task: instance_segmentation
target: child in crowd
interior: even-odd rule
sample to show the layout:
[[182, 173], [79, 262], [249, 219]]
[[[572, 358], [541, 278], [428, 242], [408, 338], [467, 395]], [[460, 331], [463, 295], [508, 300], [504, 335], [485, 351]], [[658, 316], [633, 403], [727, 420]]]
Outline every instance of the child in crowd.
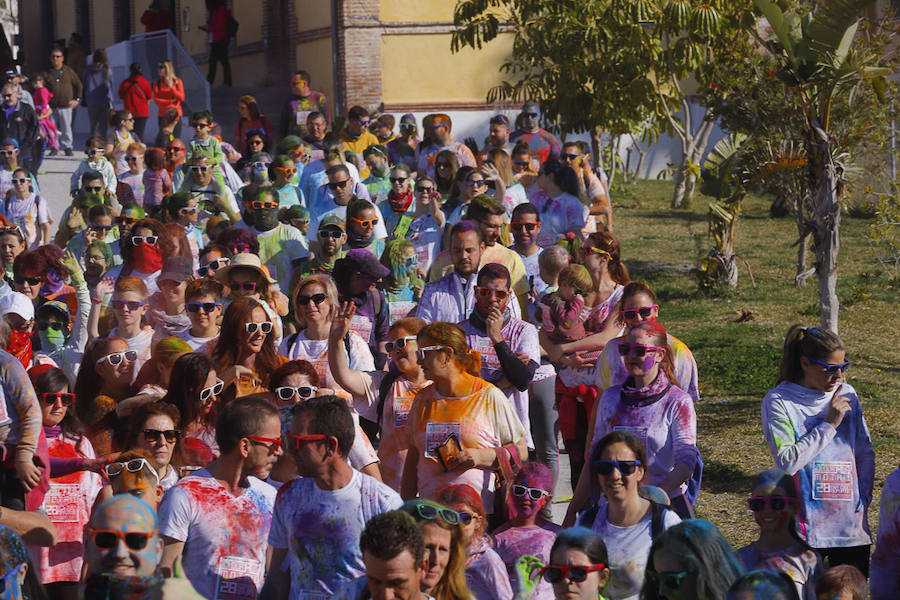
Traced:
[[758, 540], [738, 550], [735, 554], [746, 570], [772, 570], [785, 572], [794, 582], [801, 600], [816, 600], [815, 584], [823, 571], [821, 558], [815, 551], [799, 540], [793, 534], [799, 503], [796, 484], [793, 477], [778, 469], [768, 469], [756, 477], [748, 504], [760, 529], [760, 535]]
[[545, 295], [540, 302], [542, 328], [555, 343], [565, 343], [583, 339], [587, 335], [580, 317], [582, 311], [585, 305], [585, 296], [589, 294], [593, 284], [590, 274], [584, 266], [575, 264], [567, 266], [558, 276], [558, 290]]
[[219, 334], [219, 321], [223, 312], [222, 303], [222, 288], [220, 283], [214, 279], [206, 277], [188, 283], [184, 293], [185, 309], [191, 326], [176, 336], [189, 344], [194, 351], [201, 351], [205, 348], [212, 349]]
[[[868, 596], [868, 587], [865, 576], [855, 566], [845, 564], [833, 567], [824, 572], [815, 585], [816, 600], [866, 600]], [[872, 600], [878, 600], [874, 595]]]
[[7, 219], [11, 225], [19, 226], [25, 235], [27, 246], [32, 249], [38, 246], [51, 243], [51, 219], [47, 203], [42, 196], [35, 193], [32, 188], [30, 172], [23, 168], [17, 168], [13, 173], [12, 180], [13, 186], [11, 191], [0, 205], [0, 211]]
[[532, 296], [528, 311], [530, 322], [538, 322], [540, 318], [538, 311], [538, 303], [546, 294], [556, 291], [558, 286], [558, 279], [560, 274], [569, 264], [569, 257], [565, 249], [558, 246], [549, 246], [542, 251], [538, 259], [538, 281], [532, 282]]
[[[213, 117], [212, 113], [206, 109], [193, 113], [191, 121], [191, 125], [194, 130], [194, 137], [187, 143], [187, 155], [192, 157], [201, 155], [207, 157], [210, 167], [218, 167], [225, 159], [221, 144], [217, 138], [212, 135]], [[214, 177], [222, 177], [221, 173], [217, 168], [217, 173]]]
[[50, 147], [58, 152], [60, 148], [58, 142], [59, 132], [53, 120], [49, 117], [53, 114], [49, 104], [54, 95], [45, 86], [45, 79], [43, 74], [39, 73], [32, 77], [33, 90], [32, 95], [34, 103], [34, 108], [38, 118], [41, 135], [42, 135]]
[[74, 193], [79, 191], [81, 186], [81, 176], [88, 171], [96, 171], [102, 175], [106, 193], [115, 195], [118, 182], [114, 165], [104, 157], [106, 142], [102, 137], [92, 136], [87, 139], [85, 146], [86, 158], [77, 166], [70, 179], [70, 190]]
[[165, 196], [171, 193], [173, 185], [171, 176], [165, 168], [165, 154], [160, 148], [149, 148], [145, 154], [146, 169], [143, 174], [144, 195], [143, 200], [143, 206], [147, 209], [153, 209], [159, 206]]

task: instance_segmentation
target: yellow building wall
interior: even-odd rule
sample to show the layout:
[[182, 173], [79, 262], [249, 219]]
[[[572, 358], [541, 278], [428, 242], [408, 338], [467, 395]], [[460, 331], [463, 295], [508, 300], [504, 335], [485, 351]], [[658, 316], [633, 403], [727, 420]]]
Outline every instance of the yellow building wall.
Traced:
[[248, 2], [234, 2], [232, 8], [232, 14], [239, 24], [236, 40], [238, 46], [246, 44], [258, 42], [262, 40], [262, 34], [263, 14], [261, 2]]
[[456, 1], [452, 0], [381, 0], [380, 17], [382, 22], [451, 22]]
[[145, 27], [140, 20], [143, 14], [151, 4], [152, 0], [133, 0], [132, 9], [132, 32], [136, 34], [145, 32]]
[[296, 68], [309, 72], [312, 81], [310, 87], [325, 94], [328, 100], [329, 110], [333, 111], [334, 105], [334, 88], [332, 64], [332, 42], [331, 37], [297, 44], [296, 49]]
[[383, 35], [381, 39], [381, 53], [383, 100], [386, 104], [432, 103], [438, 100], [449, 102], [486, 102], [487, 91], [502, 80], [499, 67], [512, 51], [513, 36], [505, 33], [478, 51], [467, 48], [455, 54], [450, 51], [450, 33], [444, 34]]
[[308, 31], [324, 27], [330, 27], [331, 23], [331, 10], [330, 3], [322, 0], [295, 0], [294, 5], [297, 18], [297, 31], [301, 32]]
[[[71, 0], [56, 0], [54, 8], [55, 22], [56, 24], [55, 39], [63, 39], [68, 40], [71, 34], [76, 28], [76, 3]], [[35, 9], [38, 3], [34, 1]]]
[[207, 16], [204, 0], [180, 0], [181, 26], [178, 35], [183, 45], [189, 54], [208, 54], [208, 34], [197, 27], [206, 24]]
[[114, 0], [94, 0], [92, 10], [91, 44], [92, 48], [104, 48], [116, 43], [115, 38], [114, 13]]

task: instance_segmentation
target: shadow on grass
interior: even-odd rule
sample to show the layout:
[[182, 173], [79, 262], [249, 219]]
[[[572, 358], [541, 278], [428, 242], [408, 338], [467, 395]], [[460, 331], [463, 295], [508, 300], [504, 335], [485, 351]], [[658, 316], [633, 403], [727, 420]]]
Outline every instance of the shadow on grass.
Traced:
[[686, 210], [676, 209], [669, 211], [653, 211], [643, 212], [641, 215], [642, 218], [658, 219], [664, 221], [669, 220], [674, 221], [705, 222], [707, 217], [705, 213], [694, 212], [691, 208]]
[[757, 473], [747, 473], [735, 465], [715, 460], [705, 460], [701, 490], [701, 494], [705, 492], [714, 494], [729, 493], [747, 494], [751, 488]]

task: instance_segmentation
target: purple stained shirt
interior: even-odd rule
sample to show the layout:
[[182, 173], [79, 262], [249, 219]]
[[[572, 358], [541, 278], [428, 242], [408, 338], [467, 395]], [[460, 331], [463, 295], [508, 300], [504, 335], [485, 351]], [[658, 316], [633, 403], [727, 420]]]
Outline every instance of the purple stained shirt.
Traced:
[[[515, 562], [520, 556], [527, 555], [534, 556], [540, 559], [543, 564], [549, 564], [550, 558], [550, 551], [557, 534], [563, 528], [553, 522], [543, 521], [538, 525], [531, 527], [513, 527], [509, 524], [500, 527], [493, 534], [495, 549], [497, 553], [505, 563], [512, 587], [515, 591], [517, 583], [517, 573], [515, 567]], [[553, 600], [554, 596], [552, 586], [542, 578], [535, 589], [532, 600]]]

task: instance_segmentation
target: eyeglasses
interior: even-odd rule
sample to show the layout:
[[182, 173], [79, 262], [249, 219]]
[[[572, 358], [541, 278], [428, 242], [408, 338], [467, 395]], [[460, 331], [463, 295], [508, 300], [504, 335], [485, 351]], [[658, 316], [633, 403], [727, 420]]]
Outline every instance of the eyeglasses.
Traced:
[[109, 477], [114, 477], [119, 475], [126, 470], [132, 473], [136, 473], [146, 468], [156, 477], [158, 485], [160, 480], [158, 473], [154, 467], [144, 458], [137, 458], [124, 462], [113, 462], [108, 464], [103, 468]]
[[416, 186], [415, 189], [416, 192], [421, 194], [433, 192], [434, 188], [433, 186]]
[[636, 319], [639, 314], [642, 319], [647, 319], [651, 316], [653, 309], [658, 309], [658, 304], [651, 305], [653, 306], [628, 309], [624, 309], [620, 312], [626, 320], [631, 320]]
[[131, 239], [133, 245], [136, 246], [140, 244], [145, 244], [151, 246], [155, 246], [158, 241], [158, 236], [152, 235], [146, 236], [132, 236]]
[[296, 451], [300, 449], [300, 445], [302, 442], [315, 441], [324, 441], [328, 437], [323, 434], [317, 434], [295, 435], [292, 434], [291, 437], [296, 442], [295, 447]]
[[221, 380], [217, 380], [217, 382], [212, 386], [204, 388], [200, 390], [199, 397], [202, 402], [207, 402], [211, 397], [220, 395], [224, 388], [224, 382]]
[[208, 171], [209, 167], [210, 166], [202, 165], [193, 165], [188, 168], [192, 172], [198, 172], [202, 174], [204, 174]]
[[126, 308], [130, 311], [135, 311], [142, 306], [146, 305], [146, 302], [136, 301], [112, 300], [110, 304], [113, 310], [121, 310]]
[[258, 436], [244, 436], [255, 444], [265, 446], [270, 454], [278, 452], [281, 448], [281, 444], [282, 442], [280, 438], [270, 438]]
[[830, 376], [834, 376], [839, 372], [845, 372], [851, 364], [850, 360], [840, 364], [832, 364], [807, 356], [806, 359], [815, 364], [824, 368], [826, 375]]
[[372, 227], [376, 226], [380, 220], [377, 218], [369, 219], [365, 220], [361, 220], [354, 217], [350, 218], [360, 226], [365, 228]]
[[22, 285], [26, 283], [32, 286], [38, 285], [42, 283], [43, 279], [42, 277], [35, 277], [15, 276], [14, 279], [15, 283]]
[[104, 190], [104, 186], [83, 186], [82, 190], [87, 193], [100, 193]]
[[273, 326], [272, 322], [261, 322], [259, 323], [253, 322], [245, 324], [245, 329], [248, 334], [254, 334], [260, 331], [264, 334], [269, 334], [272, 330]]
[[331, 230], [325, 229], [327, 230], [319, 230], [318, 233], [319, 238], [326, 239], [326, 238], [339, 239], [344, 235], [344, 232], [335, 230]]
[[186, 151], [186, 148], [183, 147], [169, 146], [165, 148], [165, 152], [172, 152], [174, 153]]
[[364, 127], [368, 127], [370, 125], [371, 121], [370, 119], [362, 120], [363, 119], [354, 118], [353, 120]]
[[467, 186], [472, 187], [477, 187], [484, 186], [486, 185], [486, 181], [482, 179], [483, 180], [469, 180], [466, 182]]
[[135, 551], [139, 551], [146, 548], [151, 537], [157, 533], [156, 531], [150, 532], [126, 532], [111, 530], [96, 530], [92, 529], [90, 532], [94, 545], [101, 550], [111, 550], [117, 547], [118, 540], [122, 540], [128, 548]]
[[167, 430], [147, 429], [143, 429], [142, 432], [145, 437], [150, 443], [156, 443], [162, 436], [168, 444], [174, 444], [181, 435], [181, 430], [175, 429]]
[[644, 357], [647, 352], [661, 351], [665, 349], [658, 346], [647, 346], [639, 344], [633, 344], [621, 343], [618, 348], [620, 355], [624, 356], [631, 355], [637, 357]]
[[10, 156], [16, 153], [18, 151], [16, 150], [0, 150], [0, 155], [5, 156]]
[[251, 248], [249, 244], [243, 243], [238, 243], [230, 246], [229, 249], [233, 254], [247, 253], [251, 253]]
[[487, 298], [491, 297], [495, 298], [499, 300], [503, 300], [507, 298], [509, 294], [509, 291], [499, 290], [495, 290], [479, 286], [475, 286], [474, 291], [475, 295]]
[[579, 154], [563, 154], [563, 158], [569, 161], [573, 161], [583, 155]]
[[394, 341], [390, 341], [386, 342], [385, 347], [388, 353], [392, 352], [396, 349], [403, 349], [408, 343], [413, 342], [417, 340], [416, 336], [403, 336]]
[[548, 492], [539, 488], [533, 488], [518, 484], [512, 486], [512, 495], [519, 497], [525, 497], [527, 495], [533, 500], [537, 501], [550, 494]]
[[390, 182], [393, 184], [401, 184], [405, 182], [410, 178], [407, 177], [390, 177]]
[[287, 176], [291, 176], [295, 175], [297, 171], [297, 167], [275, 167], [277, 171], [279, 171], [283, 174]]
[[66, 325], [60, 322], [52, 321], [47, 321], [38, 323], [38, 327], [39, 331], [45, 331], [48, 329], [52, 329], [55, 331], [62, 331], [66, 329]]
[[30, 180], [27, 178], [13, 178], [11, 181], [15, 184], [24, 184], [29, 182]]
[[434, 346], [429, 346], [422, 348], [416, 349], [416, 356], [418, 361], [421, 362], [425, 360], [425, 352], [435, 351], [445, 349], [451, 350], [448, 346], [438, 345]]
[[125, 160], [128, 162], [137, 162], [140, 157], [138, 156], [127, 156]]
[[102, 225], [94, 223], [89, 223], [87, 228], [94, 230], [98, 230], [106, 232], [114, 228], [114, 225]]
[[255, 291], [257, 287], [257, 282], [253, 281], [247, 281], [243, 282], [229, 282], [229, 288], [233, 291]]
[[198, 272], [201, 277], [205, 277], [212, 273], [213, 273], [223, 266], [229, 265], [230, 259], [226, 258], [220, 258], [211, 261], [204, 266], [198, 268]]
[[132, 217], [120, 216], [116, 218], [117, 224], [122, 225], [131, 225], [135, 223], [137, 219]]
[[448, 163], [443, 162], [439, 163], [436, 163], [435, 166], [438, 169], [442, 169], [449, 168], [452, 166]]
[[207, 128], [211, 126], [209, 123], [197, 122], [199, 123], [194, 123], [192, 124], [192, 128], [199, 129]]
[[528, 166], [531, 164], [530, 161], [526, 160], [512, 160], [513, 164], [517, 166]]
[[592, 463], [593, 468], [599, 475], [608, 476], [613, 472], [613, 469], [617, 469], [624, 477], [635, 473], [637, 467], [642, 465], [641, 460], [597, 460]]
[[327, 184], [329, 188], [333, 191], [339, 188], [343, 189], [348, 183], [349, 179], [346, 180], [331, 182]]
[[525, 230], [530, 232], [536, 229], [539, 223], [529, 222], [511, 222], [510, 225], [512, 229], [521, 231]]
[[649, 568], [646, 571], [648, 577], [658, 584], [656, 585], [671, 591], [676, 591], [680, 588], [682, 580], [692, 572], [688, 571], [680, 571], [656, 572]]
[[523, 117], [528, 118], [536, 118], [539, 116], [538, 113], [530, 112], [528, 113], [523, 113]]
[[137, 358], [137, 352], [133, 351], [127, 351], [123, 352], [111, 353], [97, 360], [96, 363], [98, 365], [104, 361], [108, 362], [112, 366], [116, 366], [123, 362], [123, 360], [129, 362], [134, 362]]
[[286, 386], [276, 387], [276, 393], [279, 399], [286, 401], [292, 400], [296, 396], [305, 399], [312, 398], [319, 388], [315, 386], [304, 386], [296, 387]]
[[86, 155], [89, 156], [93, 156], [95, 155], [104, 152], [100, 149], [90, 149], [86, 150]]
[[297, 304], [300, 306], [305, 306], [311, 301], [317, 305], [321, 304], [323, 302], [327, 299], [327, 295], [324, 293], [315, 293], [317, 294], [305, 295], [297, 295]]
[[541, 568], [541, 575], [547, 582], [553, 584], [561, 581], [566, 578], [575, 583], [580, 583], [585, 581], [589, 573], [605, 569], [608, 566], [602, 563], [591, 565], [575, 565], [557, 566], [549, 565]]
[[263, 145], [263, 140], [258, 138], [256, 138], [248, 141], [248, 145]]
[[752, 497], [747, 500], [748, 508], [754, 512], [759, 512], [765, 510], [782, 511], [790, 504], [795, 504], [799, 501], [797, 498], [782, 496], [770, 496], [768, 497]]
[[[427, 503], [421, 502], [417, 502], [415, 505], [416, 514], [426, 520], [434, 520], [440, 518], [449, 525], [468, 524], [472, 518], [471, 514], [467, 513], [461, 513], [447, 508], [437, 507]], [[465, 515], [465, 520], [461, 519], [462, 515]]]
[[583, 247], [582, 251], [587, 254], [597, 254], [604, 255], [608, 257], [611, 256], [609, 252], [599, 248], [591, 246], [586, 246], [588, 247]]
[[185, 307], [187, 312], [194, 313], [198, 313], [202, 310], [203, 312], [208, 314], [214, 311], [217, 307], [221, 306], [221, 302], [192, 302], [190, 303], [186, 303]]
[[60, 402], [63, 406], [67, 407], [72, 405], [77, 397], [72, 393], [44, 393], [41, 395], [44, 403], [50, 405]]

